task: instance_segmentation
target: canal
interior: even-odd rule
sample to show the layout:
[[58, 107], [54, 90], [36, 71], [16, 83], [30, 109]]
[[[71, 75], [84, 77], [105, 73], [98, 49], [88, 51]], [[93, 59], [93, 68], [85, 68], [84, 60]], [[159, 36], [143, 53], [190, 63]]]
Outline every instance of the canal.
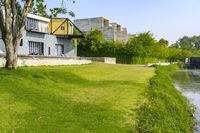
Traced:
[[175, 82], [175, 84], [176, 88], [180, 91], [188, 98], [192, 105], [194, 105], [196, 109], [194, 115], [197, 120], [197, 124], [198, 123], [195, 127], [195, 129], [194, 133], [200, 133], [200, 70], [179, 70], [181, 71], [176, 71], [172, 76]]

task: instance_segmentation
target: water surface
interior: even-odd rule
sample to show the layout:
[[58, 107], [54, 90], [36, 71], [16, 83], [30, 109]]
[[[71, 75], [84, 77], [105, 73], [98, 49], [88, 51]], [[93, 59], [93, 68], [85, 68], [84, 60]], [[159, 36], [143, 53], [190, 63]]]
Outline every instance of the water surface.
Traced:
[[196, 108], [196, 112], [195, 110], [194, 116], [196, 117], [198, 124], [196, 125], [194, 133], [200, 133], [200, 70], [182, 70], [184, 71], [179, 71], [175, 72], [172, 76], [175, 81], [176, 88], [180, 90], [183, 94], [184, 95], [188, 98], [192, 105], [193, 104]]

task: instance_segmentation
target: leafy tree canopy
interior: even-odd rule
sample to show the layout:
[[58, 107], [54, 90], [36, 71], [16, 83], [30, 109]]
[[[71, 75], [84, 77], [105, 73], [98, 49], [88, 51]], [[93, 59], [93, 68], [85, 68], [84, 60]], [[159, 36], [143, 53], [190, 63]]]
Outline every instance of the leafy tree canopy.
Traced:
[[190, 50], [200, 49], [200, 36], [193, 36], [191, 37], [185, 36], [181, 38], [180, 38], [176, 43], [171, 46], [172, 47], [179, 48], [183, 49]]
[[44, 4], [44, 0], [35, 0], [34, 2], [33, 0], [33, 4], [32, 2], [30, 13], [41, 16], [45, 17], [49, 17], [49, 15], [47, 13], [47, 6], [48, 5]]
[[101, 48], [103, 44], [105, 41], [103, 38], [101, 31], [97, 30], [93, 30], [93, 31], [87, 33], [85, 39], [81, 41], [81, 45], [82, 45], [89, 48], [91, 51], [96, 51], [100, 48]]
[[158, 46], [159, 45], [163, 47], [168, 47], [169, 43], [168, 41], [162, 38], [162, 40], [161, 38], [158, 42]]
[[[47, 4], [45, 4], [44, 0], [33, 0], [32, 4], [31, 5], [30, 13], [36, 15], [38, 15], [44, 17], [52, 18], [56, 17], [60, 14], [64, 14], [64, 15], [68, 14], [73, 17], [75, 17], [75, 13], [73, 11], [69, 11], [66, 7], [62, 6], [63, 7], [56, 7], [49, 9], [50, 15], [48, 12], [47, 8]], [[75, 3], [75, 0], [71, 1], [74, 3]], [[23, 3], [26, 0], [22, 0]]]
[[142, 56], [146, 57], [150, 55], [152, 55], [153, 49], [155, 49], [155, 48], [157, 44], [157, 42], [153, 36], [153, 34], [149, 32], [143, 32], [145, 33], [140, 33], [135, 36], [135, 37], [130, 39], [127, 46], [128, 47], [127, 49], [129, 52], [130, 53], [134, 54], [136, 56], [142, 55]]
[[161, 61], [174, 61], [181, 60], [186, 57], [190, 57], [191, 55], [190, 51], [181, 49], [173, 48], [169, 48], [168, 45], [169, 45], [168, 41], [164, 39], [160, 39], [159, 41], [155, 40], [152, 33], [148, 32], [140, 33], [135, 36], [135, 37], [130, 39], [127, 43], [118, 42], [112, 41], [114, 42], [109, 42], [104, 40], [100, 31], [96, 30], [95, 30], [86, 34], [86, 38], [81, 40], [79, 43], [78, 48], [79, 53], [78, 51], [79, 56], [98, 57], [116, 57], [118, 63], [151, 63]]

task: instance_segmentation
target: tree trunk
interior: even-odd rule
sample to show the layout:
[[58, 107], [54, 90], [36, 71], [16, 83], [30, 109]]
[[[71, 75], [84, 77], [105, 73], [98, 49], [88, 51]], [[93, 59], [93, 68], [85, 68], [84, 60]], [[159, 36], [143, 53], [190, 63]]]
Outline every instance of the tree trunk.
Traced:
[[12, 36], [8, 35], [7, 36], [6, 38], [9, 38], [5, 40], [6, 46], [6, 65], [5, 67], [9, 69], [16, 69], [17, 67], [18, 51], [18, 45], [20, 44], [17, 44], [21, 41], [18, 41], [22, 39], [20, 38], [19, 38], [13, 41]]
[[[9, 69], [16, 69], [17, 68], [17, 56], [14, 54], [14, 52], [11, 50], [9, 52], [6, 52], [6, 66], [5, 67]], [[10, 48], [11, 49], [11, 48]]]
[[9, 69], [16, 69], [17, 67], [17, 56], [14, 52], [14, 48], [12, 42], [7, 42], [6, 49], [6, 66], [5, 67]]

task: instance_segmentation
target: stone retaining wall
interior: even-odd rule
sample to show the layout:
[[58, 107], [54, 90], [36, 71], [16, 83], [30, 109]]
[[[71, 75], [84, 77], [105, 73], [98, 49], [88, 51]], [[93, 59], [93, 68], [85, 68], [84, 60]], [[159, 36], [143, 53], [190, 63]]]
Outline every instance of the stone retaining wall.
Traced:
[[[63, 65], [77, 65], [88, 64], [93, 63], [91, 62], [93, 61], [84, 59], [76, 58], [72, 58], [58, 57], [60, 58], [56, 57], [30, 57], [26, 56], [28, 57], [19, 57], [18, 60], [18, 66], [46, 66]], [[4, 67], [5, 65], [5, 58], [4, 56], [0, 56], [0, 67]]]

